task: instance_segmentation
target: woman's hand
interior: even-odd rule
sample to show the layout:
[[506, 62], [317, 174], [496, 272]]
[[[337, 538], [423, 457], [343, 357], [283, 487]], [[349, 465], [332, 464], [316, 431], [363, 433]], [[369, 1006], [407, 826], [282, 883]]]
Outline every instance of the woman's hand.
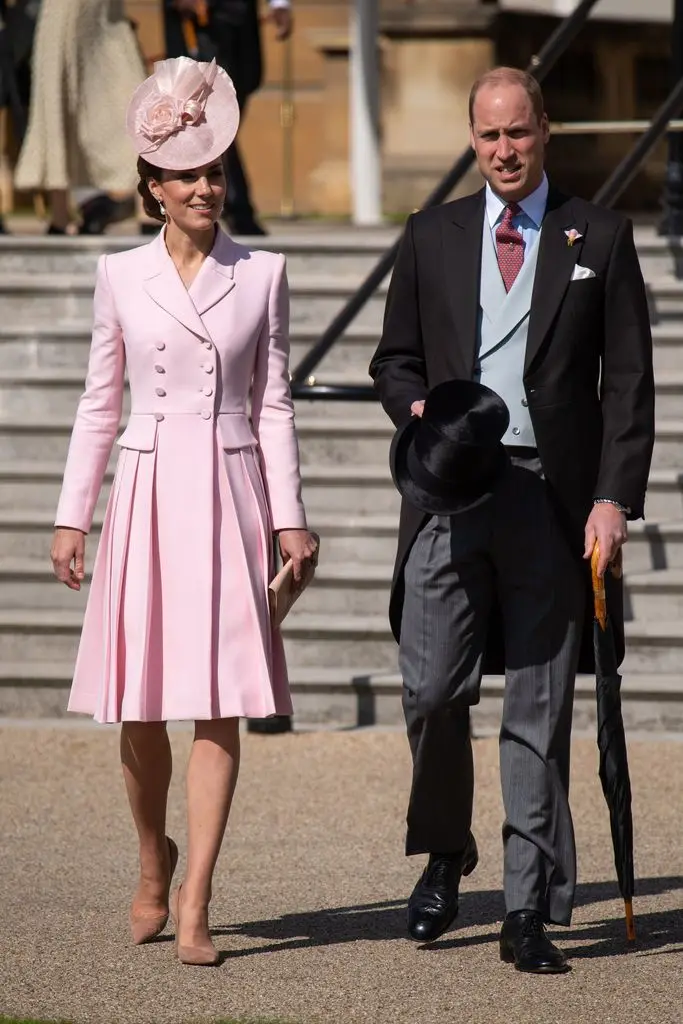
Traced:
[[293, 571], [294, 579], [297, 584], [301, 582], [303, 566], [305, 562], [309, 562], [315, 567], [317, 563], [317, 553], [318, 545], [315, 536], [305, 529], [281, 530], [278, 535], [279, 546], [283, 562], [287, 562], [291, 558], [293, 565]]
[[84, 565], [85, 543], [85, 534], [78, 529], [63, 527], [57, 527], [54, 532], [51, 550], [51, 559], [56, 577], [68, 587], [74, 590], [80, 590], [81, 583], [85, 575]]

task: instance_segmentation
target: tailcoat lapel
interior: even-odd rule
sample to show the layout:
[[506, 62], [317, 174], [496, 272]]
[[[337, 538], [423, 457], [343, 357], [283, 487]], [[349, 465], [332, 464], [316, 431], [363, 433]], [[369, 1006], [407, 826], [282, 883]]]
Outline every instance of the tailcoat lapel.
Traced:
[[[573, 211], [571, 201], [551, 188], [538, 244], [539, 250], [533, 290], [524, 369], [526, 374], [541, 348], [554, 319], [570, 281], [573, 269], [578, 261], [587, 228], [585, 219]], [[573, 227], [583, 237], [570, 246], [565, 232]]]
[[459, 342], [459, 352], [465, 363], [454, 375], [471, 377], [474, 367], [478, 330], [480, 277], [485, 193], [483, 189], [458, 203], [454, 211], [441, 222], [442, 262], [446, 292], [449, 296], [455, 335]]

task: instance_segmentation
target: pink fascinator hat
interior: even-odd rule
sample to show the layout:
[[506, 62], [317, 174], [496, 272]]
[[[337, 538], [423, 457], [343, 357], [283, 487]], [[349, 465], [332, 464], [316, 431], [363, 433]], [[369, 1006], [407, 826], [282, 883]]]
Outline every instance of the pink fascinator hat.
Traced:
[[211, 163], [226, 151], [234, 139], [239, 123], [239, 110], [235, 91], [231, 78], [214, 60], [210, 63], [197, 62], [186, 56], [155, 62], [154, 73], [137, 88], [129, 104], [126, 119], [126, 129], [138, 154], [152, 164], [167, 170], [184, 170]]

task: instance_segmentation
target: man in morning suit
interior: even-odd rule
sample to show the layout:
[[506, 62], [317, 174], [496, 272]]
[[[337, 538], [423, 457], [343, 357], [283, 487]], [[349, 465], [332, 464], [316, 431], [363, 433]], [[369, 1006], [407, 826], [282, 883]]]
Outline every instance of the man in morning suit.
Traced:
[[538, 82], [517, 69], [497, 68], [476, 81], [470, 97], [471, 142], [486, 185], [480, 192], [409, 217], [389, 290], [382, 337], [369, 369], [383, 406], [397, 427], [422, 414], [429, 390], [448, 379], [465, 378], [486, 385], [505, 401], [511, 419], [503, 439], [508, 463], [488, 502], [458, 516], [428, 516], [403, 499], [389, 619], [399, 644], [404, 709], [413, 761], [413, 777], [407, 817], [407, 855], [428, 854], [430, 859], [408, 902], [408, 930], [416, 941], [431, 941], [444, 932], [457, 915], [459, 877], [475, 868], [478, 854], [472, 831], [473, 770], [468, 707], [478, 701], [482, 671], [505, 672], [505, 692], [500, 741], [500, 765], [505, 814], [503, 829], [505, 918], [500, 937], [501, 957], [526, 972], [558, 973], [569, 969], [565, 956], [547, 937], [546, 923], [570, 924], [576, 878], [576, 854], [568, 796], [571, 723], [575, 674], [592, 668], [581, 652], [591, 620], [589, 557], [598, 542], [601, 574], [627, 538], [627, 520], [642, 517], [654, 436], [654, 390], [649, 310], [629, 219], [553, 189], [544, 172], [544, 153], [550, 131]]

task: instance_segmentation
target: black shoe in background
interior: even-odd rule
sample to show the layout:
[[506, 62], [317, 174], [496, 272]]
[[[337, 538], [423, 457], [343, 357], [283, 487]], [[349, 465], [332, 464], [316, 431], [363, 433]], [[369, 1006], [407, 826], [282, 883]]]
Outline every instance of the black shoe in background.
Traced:
[[545, 974], [566, 973], [570, 968], [564, 953], [550, 941], [547, 935], [541, 914], [536, 911], [522, 911], [508, 913], [503, 924], [500, 937], [500, 956], [503, 961], [515, 964], [517, 970], [528, 973]]
[[251, 718], [247, 720], [247, 731], [251, 733], [266, 734], [272, 734], [287, 733], [292, 731], [292, 725], [290, 716], [280, 715], [276, 715], [270, 717], [257, 719]]
[[103, 234], [109, 225], [133, 216], [135, 212], [135, 204], [132, 197], [124, 200], [115, 200], [106, 193], [100, 193], [85, 201], [79, 208], [82, 220], [78, 233], [82, 235], [98, 235]]
[[455, 854], [431, 854], [426, 868], [409, 898], [407, 916], [408, 930], [411, 938], [419, 942], [432, 942], [449, 928], [457, 915], [459, 907], [459, 887], [461, 876], [470, 874], [478, 863], [478, 852], [474, 836], [470, 833], [465, 849]]

